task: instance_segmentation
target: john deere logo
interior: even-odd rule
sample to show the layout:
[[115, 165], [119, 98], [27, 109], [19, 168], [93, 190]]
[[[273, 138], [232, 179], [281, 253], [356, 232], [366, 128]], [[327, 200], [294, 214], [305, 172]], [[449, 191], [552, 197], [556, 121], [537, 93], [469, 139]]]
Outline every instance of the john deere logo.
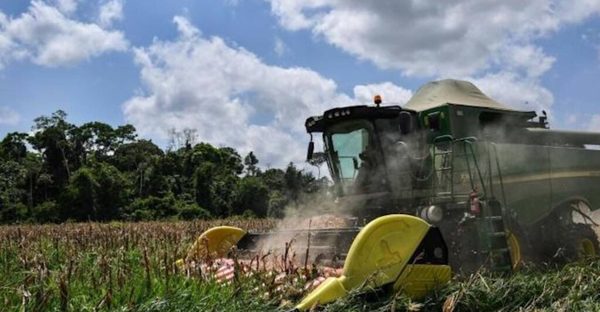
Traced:
[[383, 239], [380, 242], [381, 257], [377, 261], [377, 267], [383, 269], [389, 268], [393, 265], [400, 263], [402, 259], [400, 252], [396, 251], [392, 251], [389, 244], [387, 240]]

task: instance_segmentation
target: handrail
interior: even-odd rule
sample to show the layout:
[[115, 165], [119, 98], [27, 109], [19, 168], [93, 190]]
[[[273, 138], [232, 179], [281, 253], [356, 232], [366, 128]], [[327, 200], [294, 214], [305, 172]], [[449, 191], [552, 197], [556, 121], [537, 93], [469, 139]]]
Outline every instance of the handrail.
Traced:
[[476, 157], [475, 156], [474, 157], [475, 153], [472, 146], [473, 142], [467, 141], [465, 141], [465, 144], [468, 145], [469, 148], [471, 152], [471, 155], [473, 155], [473, 159], [474, 163], [480, 182], [483, 189], [484, 194], [488, 194], [487, 189], [480, 169], [479, 164]]
[[473, 182], [473, 176], [471, 170], [471, 168], [468, 155], [467, 152], [467, 144], [463, 144], [463, 148], [466, 161], [467, 168], [469, 176], [469, 181], [471, 185], [471, 189], [475, 189], [475, 186]]
[[438, 137], [434, 138], [433, 143], [438, 143], [438, 139], [440, 141], [443, 139], [450, 141], [454, 141], [454, 137], [451, 135], [442, 135], [440, 136], [436, 136]]
[[505, 191], [503, 183], [503, 179], [499, 161], [498, 154], [497, 145], [492, 142], [488, 143], [493, 147], [495, 160], [499, 179], [502, 196], [503, 205], [506, 210], [507, 205]]
[[471, 143], [473, 143], [479, 140], [478, 139], [477, 137], [470, 136], [472, 137], [465, 137], [454, 140], [457, 141], [463, 141]]
[[[454, 144], [460, 142], [464, 143], [463, 148], [463, 154], [461, 157], [465, 158], [466, 165], [469, 176], [469, 181], [473, 190], [476, 187], [473, 179], [473, 173], [471, 167], [471, 162], [469, 159], [469, 155], [470, 155], [482, 188], [483, 194], [488, 194], [488, 189], [485, 182], [472, 144], [478, 141], [477, 137], [465, 137], [456, 139], [451, 135], [442, 135], [433, 139], [433, 156], [434, 158], [432, 164], [433, 169], [432, 172], [439, 171], [435, 169], [437, 155], [434, 149], [437, 147], [437, 143], [450, 142], [451, 146], [448, 153], [451, 154], [450, 175], [450, 192], [451, 196], [454, 196], [455, 187], [454, 182], [454, 163], [455, 159], [454, 152]], [[490, 193], [493, 193], [492, 186], [490, 183]], [[436, 185], [435, 187], [436, 191], [440, 185]]]

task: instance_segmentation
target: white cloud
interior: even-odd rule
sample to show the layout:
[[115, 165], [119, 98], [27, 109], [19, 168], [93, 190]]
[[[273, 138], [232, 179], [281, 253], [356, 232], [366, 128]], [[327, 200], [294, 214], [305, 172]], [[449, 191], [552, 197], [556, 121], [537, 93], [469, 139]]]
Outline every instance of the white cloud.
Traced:
[[512, 72], [500, 72], [487, 74], [481, 77], [470, 77], [464, 78], [472, 82], [486, 94], [492, 98], [511, 107], [516, 109], [541, 111], [545, 110], [549, 113], [554, 102], [554, 97], [550, 91], [540, 85], [539, 81], [535, 79], [524, 78]]
[[506, 47], [501, 50], [498, 62], [504, 66], [505, 70], [509, 70], [520, 73], [521, 76], [532, 78], [540, 77], [551, 68], [556, 58], [546, 55], [541, 48], [530, 44], [526, 45], [511, 45]]
[[100, 6], [98, 18], [99, 24], [105, 27], [109, 27], [112, 26], [113, 22], [117, 21], [122, 20], [123, 16], [123, 0], [109, 0]]
[[191, 24], [187, 18], [180, 16], [174, 16], [173, 21], [177, 26], [180, 35], [184, 37], [189, 38], [197, 36], [201, 34], [200, 30]]
[[[308, 116], [321, 114], [324, 110], [337, 106], [356, 104], [357, 100], [339, 91], [335, 82], [305, 68], [283, 68], [266, 64], [253, 54], [242, 48], [228, 44], [219, 37], [206, 38], [183, 17], [175, 17], [174, 21], [179, 29], [179, 37], [172, 41], [155, 40], [150, 46], [134, 49], [135, 59], [140, 68], [141, 80], [146, 88], [143, 93], [130, 99], [122, 105], [126, 120], [134, 125], [141, 134], [161, 140], [166, 138], [169, 129], [197, 128], [198, 139], [219, 146], [233, 146], [243, 154], [254, 150], [263, 165], [282, 166], [290, 161], [299, 162], [304, 161], [307, 138], [303, 123]], [[378, 85], [358, 86], [354, 91], [358, 98], [371, 91], [378, 91], [391, 100], [404, 101], [410, 92], [388, 83]]]
[[0, 106], [0, 125], [16, 125], [20, 120], [20, 116], [17, 112], [10, 108], [5, 106]]
[[291, 160], [298, 162], [303, 160], [307, 136], [304, 132], [304, 120], [309, 116], [319, 114], [327, 108], [352, 103], [352, 98], [338, 92], [336, 83], [306, 68], [283, 68], [264, 64], [258, 57], [242, 48], [230, 46], [219, 37], [205, 38], [184, 17], [174, 17], [180, 36], [172, 41], [156, 40], [148, 47], [134, 49], [135, 61], [140, 67], [141, 80], [145, 87], [145, 92], [124, 102], [123, 109], [126, 120], [134, 125], [144, 135], [164, 140], [170, 128], [178, 129], [191, 128], [197, 129], [198, 139], [217, 145], [232, 146], [244, 153], [255, 151], [263, 165], [281, 166]]
[[600, 0], [569, 1], [565, 0], [499, 1], [488, 0], [480, 1], [431, 1], [413, 1], [309, 0], [269, 0], [273, 14], [277, 17], [281, 26], [292, 31], [304, 29], [309, 30], [317, 37], [340, 49], [357, 57], [372, 62], [381, 68], [398, 70], [404, 75], [426, 77], [437, 79], [449, 77], [470, 80], [492, 97], [515, 108], [550, 112], [554, 101], [552, 93], [541, 84], [541, 77], [551, 69], [556, 60], [535, 43], [537, 39], [553, 34], [566, 25], [576, 23], [600, 14]]
[[128, 47], [128, 43], [122, 32], [107, 30], [96, 24], [79, 21], [71, 18], [64, 13], [64, 8], [60, 9], [41, 1], [34, 0], [26, 12], [15, 18], [9, 18], [4, 15], [0, 14], [0, 59], [1, 65], [12, 61], [26, 58], [37, 64], [50, 67], [69, 65], [112, 51], [125, 51]]
[[541, 66], [540, 72], [552, 63], [552, 59], [546, 56], [540, 48], [531, 46], [532, 40], [556, 31], [564, 24], [579, 22], [600, 12], [600, 1], [535, 0], [529, 1], [512, 0], [502, 1], [396, 1], [392, 0], [378, 1], [346, 0], [270, 0], [272, 11], [284, 28], [291, 30], [308, 29], [331, 44], [359, 58], [369, 60], [383, 68], [399, 69], [408, 75], [429, 76], [454, 76], [477, 75], [492, 67], [504, 67], [502, 54], [507, 52], [506, 47], [514, 47], [507, 61], [523, 67], [532, 75], [539, 75], [535, 67]]
[[379, 84], [359, 85], [354, 87], [354, 96], [358, 102], [368, 105], [372, 105], [374, 95], [381, 95], [383, 104], [386, 105], [404, 105], [412, 96], [412, 91], [400, 87], [390, 82], [385, 82]]
[[76, 10], [78, 5], [77, 0], [55, 0], [56, 6], [62, 13], [69, 14], [74, 13]]

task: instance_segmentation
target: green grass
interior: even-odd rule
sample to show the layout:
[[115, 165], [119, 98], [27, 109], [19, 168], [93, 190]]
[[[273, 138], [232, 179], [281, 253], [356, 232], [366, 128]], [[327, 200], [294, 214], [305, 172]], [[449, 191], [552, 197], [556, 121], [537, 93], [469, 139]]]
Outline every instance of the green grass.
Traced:
[[[174, 265], [174, 261], [182, 256], [194, 237], [213, 224], [208, 222], [178, 222], [174, 223], [100, 224], [73, 224], [57, 226], [0, 227], [0, 311], [283, 311], [288, 309], [304, 295], [303, 287], [305, 282], [301, 273], [292, 273], [281, 283], [275, 282], [274, 276], [267, 274], [240, 277], [232, 283], [224, 285], [211, 280], [201, 279], [196, 275], [188, 276]], [[356, 292], [344, 299], [324, 307], [324, 311], [439, 311], [453, 306], [455, 311], [600, 311], [600, 262], [591, 260], [559, 268], [527, 269], [509, 276], [495, 276], [483, 273], [455, 279], [447, 286], [418, 301], [412, 301], [404, 296], [381, 292]], [[272, 224], [259, 221], [231, 221], [234, 225], [258, 228], [269, 228]]]

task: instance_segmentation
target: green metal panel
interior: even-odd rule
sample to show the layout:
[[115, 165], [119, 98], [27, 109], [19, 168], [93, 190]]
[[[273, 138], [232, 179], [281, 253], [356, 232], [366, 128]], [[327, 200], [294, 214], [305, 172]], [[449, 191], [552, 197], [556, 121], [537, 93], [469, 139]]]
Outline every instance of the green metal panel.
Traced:
[[479, 115], [483, 110], [479, 108], [467, 107], [463, 106], [451, 105], [449, 108], [449, 116], [451, 121], [452, 127], [452, 133], [456, 138], [477, 136], [480, 130], [479, 125]]
[[[517, 218], [518, 222], [527, 225], [531, 224], [545, 216], [551, 211], [551, 195], [549, 147], [544, 146], [521, 144], [495, 144], [495, 151], [491, 155], [498, 158], [506, 200], [506, 208], [510, 215]], [[496, 197], [500, 198], [500, 177], [493, 167], [490, 174], [488, 167], [484, 169], [486, 178], [492, 174], [496, 192]], [[482, 162], [490, 162], [486, 154], [480, 154]]]
[[600, 150], [595, 150], [580, 148], [556, 147], [550, 147], [549, 149], [551, 168], [552, 207], [558, 206], [567, 201], [582, 199], [588, 201], [592, 210], [600, 209]]

